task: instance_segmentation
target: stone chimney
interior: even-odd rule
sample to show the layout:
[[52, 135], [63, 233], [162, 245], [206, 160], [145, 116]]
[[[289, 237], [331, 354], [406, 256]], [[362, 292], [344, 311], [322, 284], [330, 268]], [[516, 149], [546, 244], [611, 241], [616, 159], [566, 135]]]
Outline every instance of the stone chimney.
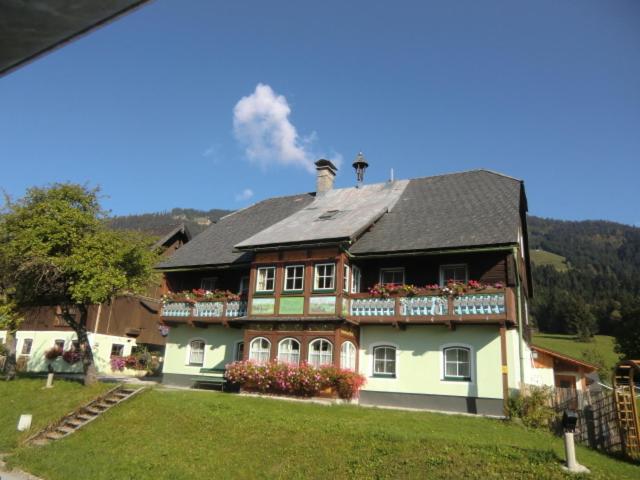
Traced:
[[337, 170], [337, 168], [331, 161], [324, 159], [320, 159], [315, 162], [317, 174], [316, 179], [316, 193], [323, 193], [333, 189], [334, 182]]

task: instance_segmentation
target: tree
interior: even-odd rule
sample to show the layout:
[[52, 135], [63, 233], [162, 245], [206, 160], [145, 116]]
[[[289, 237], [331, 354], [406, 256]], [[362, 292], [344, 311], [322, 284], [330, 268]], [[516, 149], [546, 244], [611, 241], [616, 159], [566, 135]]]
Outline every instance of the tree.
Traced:
[[617, 327], [615, 332], [616, 346], [615, 345], [616, 352], [623, 354], [626, 359], [640, 359], [640, 305], [634, 305], [623, 312], [622, 318]]
[[8, 202], [0, 219], [0, 287], [10, 294], [17, 308], [21, 310], [38, 305], [60, 305], [63, 320], [77, 333], [86, 385], [96, 382], [96, 371], [87, 332], [88, 306], [102, 303], [121, 293], [142, 291], [152, 278], [156, 255], [149, 247], [148, 241], [133, 233], [112, 231], [105, 227], [105, 212], [101, 209], [98, 198], [99, 190], [74, 184], [64, 183], [42, 188], [35, 187], [28, 190], [23, 198], [15, 202]]
[[4, 368], [4, 372], [5, 380], [13, 380], [16, 375], [16, 339], [15, 334], [19, 326], [21, 319], [15, 303], [5, 294], [0, 293], [0, 330], [7, 330], [7, 335], [4, 347], [7, 352]]

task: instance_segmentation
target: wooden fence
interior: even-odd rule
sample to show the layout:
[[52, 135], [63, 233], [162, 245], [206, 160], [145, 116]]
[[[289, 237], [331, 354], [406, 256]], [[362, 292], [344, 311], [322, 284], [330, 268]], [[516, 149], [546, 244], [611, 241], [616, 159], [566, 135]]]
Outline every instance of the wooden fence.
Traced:
[[[601, 451], [611, 454], [617, 454], [621, 452], [622, 446], [619, 426], [616, 414], [614, 397], [611, 391], [605, 390], [595, 392], [556, 388], [554, 406], [559, 418], [565, 409], [575, 410], [578, 415], [578, 421], [574, 435], [576, 441]], [[562, 427], [559, 421], [556, 427], [558, 433], [562, 432]]]

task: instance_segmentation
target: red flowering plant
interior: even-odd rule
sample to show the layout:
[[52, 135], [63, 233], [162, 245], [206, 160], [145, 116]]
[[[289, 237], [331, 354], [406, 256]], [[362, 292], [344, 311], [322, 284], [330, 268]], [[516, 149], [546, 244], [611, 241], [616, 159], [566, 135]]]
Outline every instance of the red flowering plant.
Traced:
[[374, 297], [387, 298], [402, 291], [404, 285], [402, 285], [391, 283], [378, 283], [369, 289], [370, 295]]
[[65, 362], [71, 365], [76, 363], [80, 361], [81, 360], [81, 356], [80, 352], [75, 350], [76, 349], [72, 349], [66, 351], [62, 353], [62, 357]]
[[194, 289], [189, 291], [174, 292], [170, 292], [162, 296], [163, 303], [176, 302], [182, 302], [189, 303], [213, 301], [235, 301], [240, 300], [240, 295], [239, 295], [228, 290], [215, 290], [211, 291], [202, 289]]
[[305, 363], [298, 365], [277, 362], [271, 362], [261, 365], [255, 363], [251, 361], [234, 362], [226, 366], [225, 378], [232, 384], [248, 390], [266, 393], [290, 395], [308, 397], [317, 395], [321, 390], [330, 388], [336, 392], [340, 398], [349, 399], [357, 397], [360, 389], [364, 384], [365, 378], [355, 372], [331, 366], [314, 367]]

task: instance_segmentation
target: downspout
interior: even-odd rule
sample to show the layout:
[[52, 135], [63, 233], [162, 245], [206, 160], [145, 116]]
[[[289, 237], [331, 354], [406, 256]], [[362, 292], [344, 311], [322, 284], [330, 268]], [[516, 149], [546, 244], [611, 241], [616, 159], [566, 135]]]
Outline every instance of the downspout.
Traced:
[[518, 248], [514, 246], [512, 251], [515, 264], [516, 284], [516, 315], [517, 319], [519, 336], [520, 382], [520, 389], [522, 390], [525, 385], [525, 363], [524, 353], [525, 349], [523, 327], [521, 305], [522, 305], [521, 292], [521, 285], [520, 274], [518, 264]]

